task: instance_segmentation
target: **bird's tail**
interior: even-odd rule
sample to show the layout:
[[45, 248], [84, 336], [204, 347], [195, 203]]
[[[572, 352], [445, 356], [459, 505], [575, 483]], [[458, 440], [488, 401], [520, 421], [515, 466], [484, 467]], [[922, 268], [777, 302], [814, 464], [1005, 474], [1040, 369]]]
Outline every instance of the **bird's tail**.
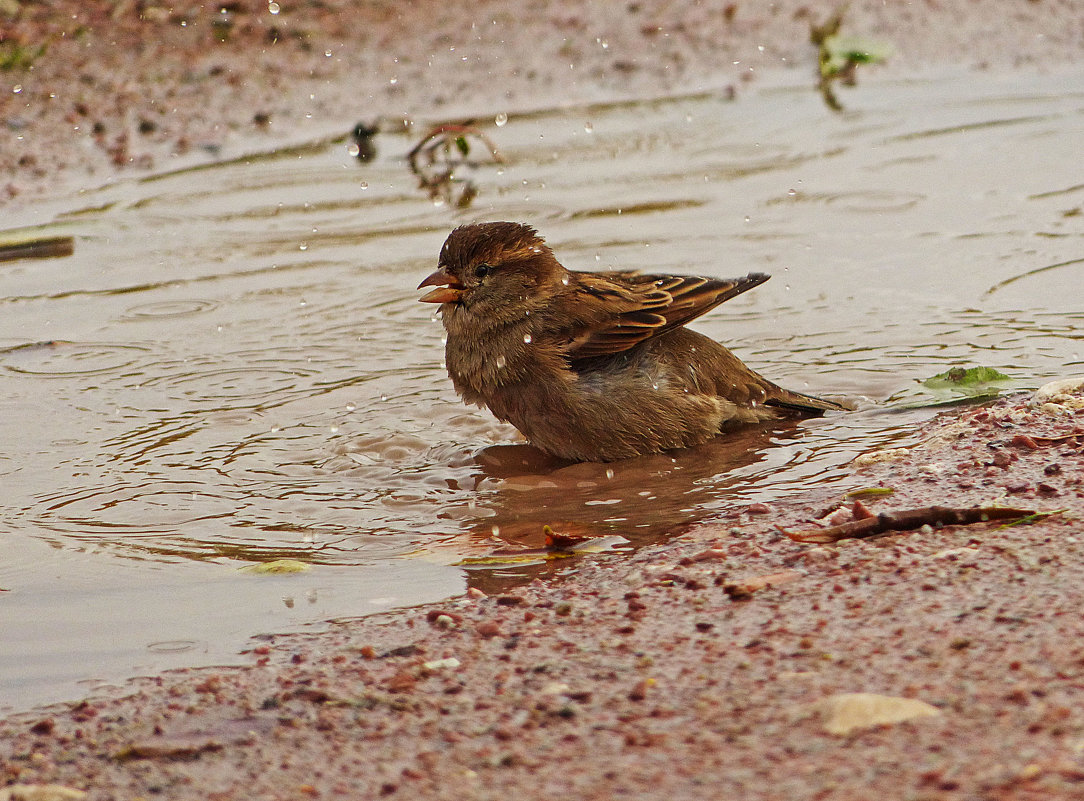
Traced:
[[826, 411], [841, 411], [847, 408], [841, 404], [833, 401], [779, 388], [777, 394], [765, 401], [765, 404], [807, 414], [821, 414]]

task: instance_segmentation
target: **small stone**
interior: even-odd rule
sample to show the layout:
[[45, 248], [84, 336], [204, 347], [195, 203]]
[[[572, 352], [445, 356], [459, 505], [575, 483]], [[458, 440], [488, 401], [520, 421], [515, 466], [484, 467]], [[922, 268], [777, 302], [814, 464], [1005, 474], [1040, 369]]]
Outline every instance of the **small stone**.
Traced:
[[851, 463], [853, 467], [858, 468], [870, 466], [881, 462], [890, 461], [906, 458], [909, 454], [908, 448], [898, 448], [896, 449], [887, 449], [865, 453], [858, 456]]
[[895, 724], [915, 719], [938, 716], [942, 713], [937, 708], [920, 700], [867, 693], [844, 693], [832, 696], [817, 703], [813, 706], [823, 717], [825, 731], [834, 735], [846, 735], [859, 729]]
[[53, 784], [40, 785], [34, 784], [15, 784], [0, 789], [0, 801], [79, 801], [87, 797], [85, 792], [61, 785]]

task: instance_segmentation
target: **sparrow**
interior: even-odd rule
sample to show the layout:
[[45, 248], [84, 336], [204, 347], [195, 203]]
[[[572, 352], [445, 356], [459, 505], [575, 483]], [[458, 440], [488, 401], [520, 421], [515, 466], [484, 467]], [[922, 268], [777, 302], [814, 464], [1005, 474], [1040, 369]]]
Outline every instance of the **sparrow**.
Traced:
[[439, 304], [446, 333], [446, 366], [454, 387], [465, 402], [488, 408], [496, 417], [515, 426], [534, 447], [565, 460], [607, 462], [697, 445], [739, 424], [754, 423], [791, 415], [815, 415], [844, 408], [836, 403], [783, 389], [750, 369], [721, 344], [684, 326], [722, 303], [768, 280], [768, 274], [754, 273], [735, 279], [641, 273], [636, 271], [593, 272], [566, 270], [534, 228], [513, 221], [462, 225], [451, 232], [441, 250], [437, 269], [417, 286], [434, 288], [418, 300]]

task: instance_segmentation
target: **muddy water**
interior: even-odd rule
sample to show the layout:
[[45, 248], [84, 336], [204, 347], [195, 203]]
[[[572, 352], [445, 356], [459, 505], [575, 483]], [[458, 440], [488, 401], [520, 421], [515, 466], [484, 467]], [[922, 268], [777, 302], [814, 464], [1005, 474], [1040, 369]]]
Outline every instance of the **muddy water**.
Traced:
[[[468, 212], [434, 204], [418, 192], [403, 159], [412, 139], [382, 134], [376, 160], [361, 165], [341, 141], [106, 186], [6, 223], [76, 238], [72, 257], [0, 263], [0, 536], [5, 554], [0, 567], [0, 706], [77, 696], [101, 681], [176, 665], [230, 662], [249, 636], [446, 597], [471, 584], [490, 590], [568, 565], [537, 559], [543, 525], [597, 537], [608, 558], [720, 510], [821, 485], [852, 486], [845, 463], [869, 448], [907, 441], [909, 428], [935, 413], [921, 380], [960, 363], [997, 367], [1020, 389], [1084, 370], [1080, 332], [1084, 326], [1084, 181], [1079, 154], [1084, 117], [1084, 76], [1077, 74], [943, 76], [903, 82], [869, 80], [842, 95], [849, 111], [832, 114], [807, 87], [764, 85], [731, 102], [718, 95], [528, 114], [488, 127], [508, 164], [477, 169], [480, 196]], [[515, 431], [458, 402], [442, 367], [442, 329], [415, 291], [452, 225], [476, 219], [515, 219], [537, 225], [568, 267], [583, 269], [633, 268], [730, 276], [765, 270], [773, 280], [696, 323], [770, 377], [797, 390], [851, 399], [858, 411], [772, 429], [750, 430], [691, 451], [610, 465], [558, 466], [518, 443]], [[302, 574], [259, 576], [238, 569], [282, 557], [310, 564]]]

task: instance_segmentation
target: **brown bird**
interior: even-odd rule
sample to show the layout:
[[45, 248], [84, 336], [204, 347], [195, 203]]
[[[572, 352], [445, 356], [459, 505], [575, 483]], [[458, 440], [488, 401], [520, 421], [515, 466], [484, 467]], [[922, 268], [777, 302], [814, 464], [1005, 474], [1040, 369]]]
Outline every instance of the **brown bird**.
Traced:
[[420, 301], [440, 304], [447, 335], [446, 366], [456, 391], [466, 402], [486, 407], [498, 418], [517, 427], [533, 445], [555, 456], [574, 461], [610, 461], [696, 445], [736, 424], [770, 420], [789, 414], [815, 414], [843, 408], [837, 403], [785, 390], [752, 371], [722, 345], [683, 326], [721, 303], [769, 280], [762, 272], [731, 280], [689, 276], [651, 275], [630, 271], [599, 273], [566, 270], [532, 227], [508, 221], [460, 226], [451, 232], [441, 251], [437, 269], [417, 287], [435, 286]]

